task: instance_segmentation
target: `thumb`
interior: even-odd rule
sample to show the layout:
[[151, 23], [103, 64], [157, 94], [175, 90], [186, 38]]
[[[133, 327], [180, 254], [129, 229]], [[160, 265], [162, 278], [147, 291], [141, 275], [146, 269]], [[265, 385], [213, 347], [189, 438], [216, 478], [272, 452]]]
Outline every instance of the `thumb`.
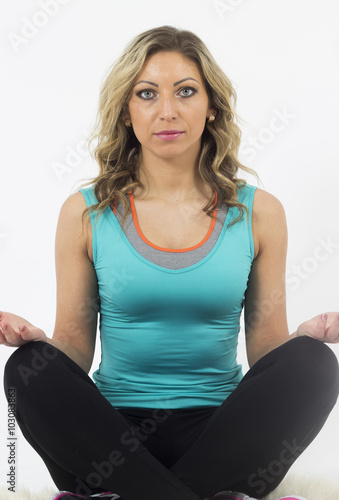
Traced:
[[319, 316], [315, 330], [314, 334], [315, 338], [320, 339], [324, 339], [326, 336], [326, 331], [327, 319], [328, 317], [326, 313], [324, 313], [320, 315]]
[[21, 335], [22, 339], [26, 341], [40, 340], [44, 340], [44, 335], [43, 335], [41, 330], [37, 330], [29, 328], [25, 325], [19, 326], [19, 328]]

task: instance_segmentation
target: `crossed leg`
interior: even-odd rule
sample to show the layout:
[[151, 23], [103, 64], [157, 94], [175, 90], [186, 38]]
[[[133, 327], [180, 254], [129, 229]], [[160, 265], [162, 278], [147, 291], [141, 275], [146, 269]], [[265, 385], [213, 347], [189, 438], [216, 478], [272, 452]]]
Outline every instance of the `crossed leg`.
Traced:
[[[63, 353], [45, 342], [32, 342], [17, 349], [9, 359], [5, 371], [5, 390], [16, 389], [17, 421], [26, 439], [41, 456], [58, 488], [85, 495], [103, 491], [113, 491], [130, 500], [200, 500], [226, 489], [241, 491], [252, 496], [265, 496], [278, 485], [294, 461], [319, 432], [337, 399], [339, 382], [337, 359], [329, 347], [316, 340], [303, 337], [288, 342], [261, 358], [247, 373], [235, 391], [214, 411], [209, 412], [195, 424], [192, 418], [193, 432], [183, 448], [183, 453], [172, 466], [166, 467], [150, 449], [155, 449], [156, 432], [143, 441], [134, 433], [132, 423], [124, 413], [117, 410], [104, 398], [88, 375]], [[178, 427], [178, 439], [185, 443], [185, 431]]]

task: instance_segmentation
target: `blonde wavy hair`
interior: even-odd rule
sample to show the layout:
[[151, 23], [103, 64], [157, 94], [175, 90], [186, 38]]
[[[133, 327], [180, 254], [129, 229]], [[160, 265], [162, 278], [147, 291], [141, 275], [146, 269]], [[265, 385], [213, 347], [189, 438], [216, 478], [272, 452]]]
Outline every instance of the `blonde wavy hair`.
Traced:
[[[221, 69], [203, 42], [193, 32], [169, 26], [162, 26], [144, 32], [134, 38], [126, 47], [119, 59], [110, 67], [101, 89], [98, 109], [94, 128], [88, 140], [90, 145], [97, 138], [98, 143], [94, 151], [94, 157], [99, 165], [99, 175], [82, 185], [84, 187], [94, 183], [94, 190], [98, 203], [86, 208], [83, 213], [82, 222], [87, 212], [97, 211], [97, 217], [118, 199], [124, 207], [122, 226], [130, 212], [127, 196], [128, 192], [139, 186], [144, 187], [139, 179], [138, 173], [141, 157], [141, 146], [134, 133], [132, 128], [125, 125], [125, 118], [130, 96], [137, 77], [147, 59], [156, 53], [173, 51], [180, 53], [195, 62], [202, 76], [211, 105], [217, 112], [215, 121], [207, 123], [202, 135], [198, 169], [202, 179], [217, 193], [217, 206], [223, 201], [230, 207], [238, 207], [240, 214], [228, 225], [232, 225], [241, 220], [245, 209], [249, 220], [248, 208], [237, 200], [238, 188], [246, 184], [246, 180], [236, 177], [239, 168], [253, 175], [259, 180], [258, 174], [238, 161], [237, 157], [241, 139], [241, 131], [236, 122], [242, 121], [235, 111], [237, 96], [230, 80]], [[202, 209], [207, 215], [212, 216], [216, 207], [213, 196]]]

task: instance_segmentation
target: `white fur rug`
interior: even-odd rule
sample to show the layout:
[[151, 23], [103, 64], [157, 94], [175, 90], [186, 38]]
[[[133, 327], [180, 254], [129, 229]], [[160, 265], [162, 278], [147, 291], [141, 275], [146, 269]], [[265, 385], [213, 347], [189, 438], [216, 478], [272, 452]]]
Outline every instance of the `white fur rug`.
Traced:
[[[282, 497], [293, 494], [304, 497], [307, 500], [339, 500], [339, 479], [327, 478], [325, 476], [317, 477], [297, 474], [290, 471], [276, 490], [262, 500], [276, 500]], [[0, 490], [0, 500], [48, 500], [57, 490], [53, 490], [46, 488], [37, 493], [31, 492], [26, 488], [19, 488], [17, 492], [13, 493], [2, 487]]]

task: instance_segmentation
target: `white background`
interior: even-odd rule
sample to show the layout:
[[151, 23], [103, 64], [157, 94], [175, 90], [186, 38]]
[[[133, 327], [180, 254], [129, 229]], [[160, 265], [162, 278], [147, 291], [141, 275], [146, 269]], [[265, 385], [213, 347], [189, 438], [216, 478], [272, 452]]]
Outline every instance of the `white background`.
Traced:
[[[74, 0], [58, 2], [58, 13], [40, 15], [56, 2], [19, 0], [1, 5], [1, 137], [0, 256], [1, 268], [0, 309], [21, 315], [51, 335], [54, 328], [56, 297], [54, 262], [54, 239], [59, 210], [64, 200], [77, 189], [82, 181], [97, 174], [97, 167], [83, 146], [93, 124], [98, 102], [99, 90], [105, 71], [119, 55], [128, 41], [143, 30], [167, 24], [193, 31], [203, 39], [220, 65], [235, 85], [238, 95], [237, 113], [249, 124], [243, 129], [243, 144], [240, 160], [257, 171], [263, 182], [262, 188], [276, 196], [284, 204], [289, 228], [289, 246], [287, 266], [288, 319], [291, 334], [301, 322], [325, 311], [339, 311], [338, 275], [339, 271], [338, 191], [339, 83], [339, 6], [335, 0], [219, 0], [174, 0], [170, 2], [129, 0], [116, 2], [112, 0]], [[306, 472], [318, 471], [338, 476], [339, 409], [337, 405], [320, 434], [294, 467]], [[17, 449], [18, 471], [18, 486], [27, 486], [34, 490], [53, 484], [42, 461], [19, 434]], [[5, 485], [7, 469], [7, 405], [2, 389], [0, 395], [0, 485]], [[0, 373], [12, 349], [0, 346]], [[241, 333], [239, 359], [244, 360], [244, 339]], [[93, 369], [99, 364], [99, 352], [97, 348]], [[284, 121], [271, 121], [278, 114], [285, 116]], [[56, 172], [60, 164], [67, 170], [58, 176]], [[279, 124], [279, 132], [271, 128], [273, 123]], [[339, 345], [331, 347], [339, 357]], [[250, 183], [257, 184], [254, 177], [246, 177]], [[27, 28], [32, 21], [39, 28]], [[68, 411], [60, 405], [60, 412]], [[332, 243], [326, 249], [324, 242]]]

